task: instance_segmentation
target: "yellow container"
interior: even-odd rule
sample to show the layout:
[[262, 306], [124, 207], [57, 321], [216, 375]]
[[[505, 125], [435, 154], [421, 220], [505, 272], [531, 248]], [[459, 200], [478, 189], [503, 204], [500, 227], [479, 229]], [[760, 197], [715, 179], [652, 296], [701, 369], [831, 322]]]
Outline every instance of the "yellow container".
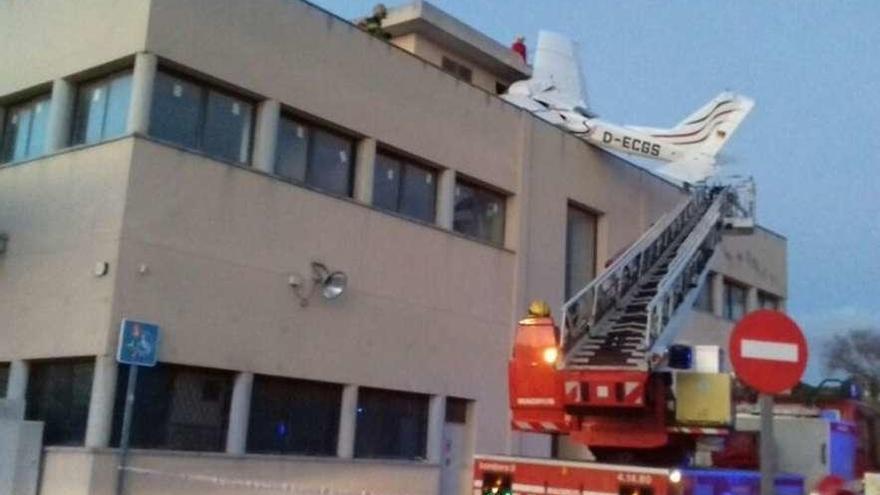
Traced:
[[680, 424], [715, 426], [726, 426], [732, 424], [733, 418], [732, 395], [732, 382], [731, 375], [722, 373], [677, 372], [675, 383], [676, 409], [676, 422]]

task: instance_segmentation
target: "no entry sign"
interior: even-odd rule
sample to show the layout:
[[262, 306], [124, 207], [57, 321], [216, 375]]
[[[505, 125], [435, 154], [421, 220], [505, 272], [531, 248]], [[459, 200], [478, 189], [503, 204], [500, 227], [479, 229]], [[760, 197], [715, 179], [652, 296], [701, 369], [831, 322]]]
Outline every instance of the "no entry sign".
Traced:
[[736, 325], [730, 337], [729, 345], [731, 361], [737, 377], [757, 391], [768, 394], [780, 393], [793, 387], [800, 381], [806, 366], [808, 354], [807, 344], [803, 334], [795, 322], [780, 312], [768, 310], [758, 310], [747, 315]]

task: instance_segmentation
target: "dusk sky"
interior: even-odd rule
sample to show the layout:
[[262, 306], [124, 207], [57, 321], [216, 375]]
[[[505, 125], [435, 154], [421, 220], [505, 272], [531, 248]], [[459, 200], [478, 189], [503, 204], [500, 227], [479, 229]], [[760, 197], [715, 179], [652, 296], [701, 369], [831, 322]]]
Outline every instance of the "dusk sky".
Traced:
[[[539, 29], [559, 32], [579, 41], [591, 109], [611, 122], [669, 127], [726, 88], [753, 97], [757, 105], [724, 152], [729, 171], [755, 176], [758, 187], [758, 222], [788, 238], [790, 314], [808, 334], [812, 343], [809, 382], [823, 377], [820, 358], [823, 339], [833, 330], [868, 325], [880, 327], [880, 142], [880, 28], [880, 3], [872, 0], [839, 2], [825, 1], [641, 1], [511, 0], [501, 1], [434, 0], [435, 5], [505, 44], [521, 33], [532, 49]], [[316, 0], [317, 4], [349, 20], [369, 13], [376, 0]], [[387, 2], [390, 7], [404, 2]]]

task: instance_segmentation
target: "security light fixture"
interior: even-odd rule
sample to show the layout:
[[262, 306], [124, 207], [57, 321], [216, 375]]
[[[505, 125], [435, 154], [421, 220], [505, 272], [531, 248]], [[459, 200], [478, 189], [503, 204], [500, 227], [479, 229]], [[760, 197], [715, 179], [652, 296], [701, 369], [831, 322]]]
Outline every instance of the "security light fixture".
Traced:
[[293, 289], [295, 295], [299, 298], [301, 307], [306, 307], [309, 300], [316, 290], [320, 289], [322, 297], [328, 300], [336, 299], [343, 294], [347, 286], [347, 275], [341, 271], [332, 271], [328, 269], [326, 265], [320, 262], [311, 262], [312, 271], [311, 284], [307, 292], [304, 288], [305, 283], [304, 278], [297, 274], [290, 275], [288, 282]]

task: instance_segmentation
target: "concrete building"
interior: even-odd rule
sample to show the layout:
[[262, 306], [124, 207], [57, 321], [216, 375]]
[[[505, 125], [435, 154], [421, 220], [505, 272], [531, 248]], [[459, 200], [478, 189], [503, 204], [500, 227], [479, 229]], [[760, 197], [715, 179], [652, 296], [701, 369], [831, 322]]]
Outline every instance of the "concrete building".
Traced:
[[[388, 22], [391, 43], [371, 36], [344, 20], [299, 0], [149, 0], [0, 3], [0, 56], [6, 68], [0, 75], [0, 231], [8, 236], [0, 260], [0, 396], [25, 401], [24, 418], [45, 422], [40, 494], [112, 494], [127, 368], [114, 362], [118, 330], [124, 318], [161, 325], [160, 366], [140, 372], [126, 493], [455, 493], [466, 485], [472, 452], [550, 455], [549, 438], [510, 432], [505, 366], [516, 321], [535, 297], [559, 307], [566, 294], [584, 285], [612, 257], [686, 196], [678, 187], [511, 106], [494, 94], [530, 70], [502, 45], [424, 2], [391, 11]], [[786, 240], [759, 228], [749, 237], [727, 238], [714, 262], [715, 276], [682, 339], [696, 343], [723, 343], [734, 319], [758, 305], [784, 305], [786, 295]], [[348, 276], [346, 293], [332, 301], [311, 290], [314, 261]]]

